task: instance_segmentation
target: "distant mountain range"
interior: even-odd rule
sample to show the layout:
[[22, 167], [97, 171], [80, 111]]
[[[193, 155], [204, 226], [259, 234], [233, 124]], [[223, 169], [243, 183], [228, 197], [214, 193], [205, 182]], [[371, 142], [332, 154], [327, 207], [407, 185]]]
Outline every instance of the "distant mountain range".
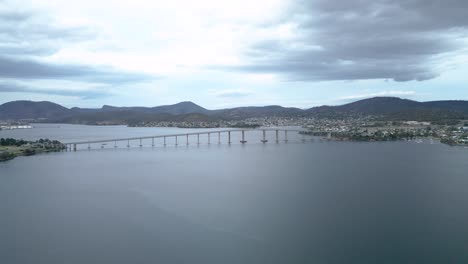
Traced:
[[42, 120], [50, 122], [81, 123], [100, 123], [105, 122], [127, 124], [152, 121], [203, 121], [226, 120], [240, 120], [245, 118], [275, 116], [286, 117], [296, 117], [309, 116], [335, 118], [342, 118], [350, 116], [363, 115], [381, 116], [388, 119], [411, 120], [425, 120], [458, 119], [468, 118], [468, 101], [442, 101], [420, 102], [392, 97], [375, 97], [337, 106], [326, 106], [314, 107], [309, 109], [289, 108], [278, 106], [248, 107], [240, 107], [227, 109], [211, 110], [206, 109], [192, 102], [181, 102], [176, 104], [152, 107], [121, 107], [105, 105], [101, 108], [92, 109], [88, 108], [66, 108], [60, 105], [50, 102], [14, 101], [0, 105], [0, 120], [12, 120], [27, 119]]

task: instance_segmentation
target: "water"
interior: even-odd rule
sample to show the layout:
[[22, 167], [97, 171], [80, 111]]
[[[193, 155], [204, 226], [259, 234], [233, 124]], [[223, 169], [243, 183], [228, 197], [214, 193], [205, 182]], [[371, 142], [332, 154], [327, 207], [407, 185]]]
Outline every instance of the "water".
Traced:
[[[217, 144], [217, 135], [213, 135], [212, 145], [164, 147], [137, 146], [138, 142], [132, 143], [132, 148], [101, 146], [76, 151], [22, 157], [0, 164], [0, 263], [274, 263], [468, 263], [468, 149], [437, 144], [408, 142], [372, 143], [329, 142], [316, 139], [302, 144], [300, 136], [291, 134], [289, 143], [272, 144], [272, 132], [266, 145], [259, 143], [259, 135], [247, 134], [249, 143], [243, 147], [236, 139], [233, 145]], [[67, 141], [174, 133], [184, 133], [192, 129], [101, 127], [62, 125], [58, 128], [49, 124], [30, 130], [0, 131], [0, 137], [12, 136], [30, 139], [45, 137]]]

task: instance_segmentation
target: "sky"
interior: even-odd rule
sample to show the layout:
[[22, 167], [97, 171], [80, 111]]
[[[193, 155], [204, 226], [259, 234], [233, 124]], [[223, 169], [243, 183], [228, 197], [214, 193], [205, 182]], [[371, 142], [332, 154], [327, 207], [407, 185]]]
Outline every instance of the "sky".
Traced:
[[105, 104], [120, 106], [154, 106], [191, 101], [209, 109], [245, 106], [278, 105], [305, 108], [322, 105], [336, 105], [376, 96], [394, 96], [421, 101], [454, 99], [468, 101], [468, 0], [255, 0], [224, 1], [220, 0], [162, 0], [85, 0], [75, 1], [53, 0], [0, 0], [0, 103], [16, 100], [51, 101], [70, 107], [100, 107]]

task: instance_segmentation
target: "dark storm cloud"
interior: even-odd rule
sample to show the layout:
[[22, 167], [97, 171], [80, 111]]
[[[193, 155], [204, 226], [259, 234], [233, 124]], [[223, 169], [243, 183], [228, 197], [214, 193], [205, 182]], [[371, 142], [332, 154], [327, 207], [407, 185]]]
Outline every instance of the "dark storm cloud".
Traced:
[[139, 74], [116, 70], [109, 67], [99, 67], [66, 63], [58, 64], [50, 63], [43, 60], [45, 56], [51, 55], [59, 51], [63, 47], [78, 42], [89, 40], [93, 40], [97, 35], [90, 29], [77, 27], [73, 28], [65, 28], [57, 26], [51, 21], [38, 14], [26, 11], [18, 11], [2, 4], [0, 0], [0, 78], [5, 79], [52, 79], [102, 83], [107, 84], [115, 84], [146, 81], [157, 77], [143, 74]]
[[53, 95], [66, 96], [70, 96], [79, 97], [83, 99], [93, 99], [105, 97], [112, 95], [106, 91], [96, 90], [83, 90], [61, 89], [48, 89], [33, 87], [29, 86], [10, 82], [0, 83], [0, 93], [19, 93], [40, 94]]
[[410, 0], [406, 1], [372, 0], [310, 0], [299, 2], [294, 10], [282, 23], [291, 23], [296, 25], [297, 38], [293, 40], [269, 39], [250, 47], [246, 54], [250, 59], [250, 64], [227, 68], [241, 71], [284, 74], [289, 80], [345, 80], [368, 79], [392, 79], [397, 81], [424, 80], [433, 78], [440, 74], [438, 58], [444, 54], [460, 52], [464, 47], [460, 39], [467, 37], [468, 15], [468, 0]]

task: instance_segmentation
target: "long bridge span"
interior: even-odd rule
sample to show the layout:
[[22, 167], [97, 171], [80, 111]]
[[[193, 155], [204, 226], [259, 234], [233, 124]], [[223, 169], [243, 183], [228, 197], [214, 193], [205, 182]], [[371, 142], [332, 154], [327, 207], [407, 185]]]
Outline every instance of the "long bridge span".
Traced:
[[[72, 142], [64, 143], [67, 147], [67, 151], [76, 151], [78, 146], [86, 145], [89, 150], [92, 144], [102, 144], [101, 147], [108, 143], [113, 143], [113, 147], [117, 148], [121, 142], [126, 143], [126, 147], [130, 148], [130, 142], [138, 141], [141, 148], [144, 140], [151, 140], [151, 146], [155, 147], [155, 139], [163, 140], [163, 146], [168, 145], [168, 140], [176, 146], [180, 143], [187, 145], [189, 145], [194, 139], [197, 145], [201, 145], [200, 136], [206, 136], [207, 144], [211, 144], [211, 141], [217, 139], [219, 145], [222, 143], [221, 135], [226, 136], [227, 144], [232, 144], [232, 133], [240, 133], [240, 138], [239, 142], [242, 144], [247, 144], [246, 135], [247, 132], [262, 132], [262, 136], [260, 140], [264, 144], [268, 142], [266, 135], [269, 132], [274, 132], [275, 142], [278, 143], [281, 141], [288, 142], [288, 132], [306, 132], [310, 130], [304, 129], [274, 128], [264, 128], [262, 129], [233, 129], [210, 131], [205, 131], [185, 133], [160, 135], [123, 138], [106, 139]], [[216, 135], [213, 139], [212, 135]], [[184, 140], [181, 143], [180, 139]]]

